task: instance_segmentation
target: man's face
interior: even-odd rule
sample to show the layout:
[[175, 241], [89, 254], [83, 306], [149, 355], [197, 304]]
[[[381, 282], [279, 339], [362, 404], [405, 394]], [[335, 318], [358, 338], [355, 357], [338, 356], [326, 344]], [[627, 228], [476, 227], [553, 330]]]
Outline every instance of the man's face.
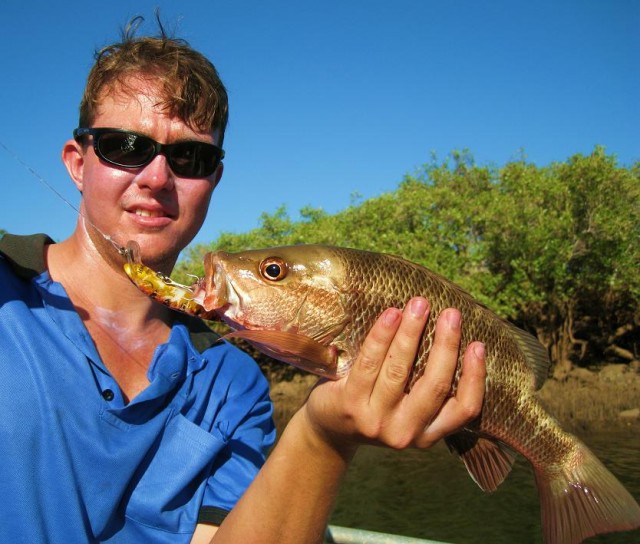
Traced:
[[[143, 261], [150, 265], [170, 262], [172, 266], [178, 254], [193, 238], [201, 227], [207, 212], [212, 192], [222, 173], [222, 164], [211, 177], [195, 179], [178, 177], [170, 168], [164, 155], [157, 155], [148, 165], [138, 168], [123, 168], [103, 162], [95, 154], [93, 147], [90, 143], [84, 147], [80, 181], [76, 180], [76, 184], [83, 193], [82, 210], [87, 219], [101, 231], [123, 245], [130, 240], [136, 240], [141, 248]], [[121, 128], [141, 133], [163, 144], [187, 140], [196, 140], [216, 144], [213, 134], [194, 131], [178, 118], [168, 116], [156, 104], [161, 102], [156, 89], [149, 83], [137, 80], [132, 82], [136, 93], [113, 92], [103, 97], [93, 127]]]

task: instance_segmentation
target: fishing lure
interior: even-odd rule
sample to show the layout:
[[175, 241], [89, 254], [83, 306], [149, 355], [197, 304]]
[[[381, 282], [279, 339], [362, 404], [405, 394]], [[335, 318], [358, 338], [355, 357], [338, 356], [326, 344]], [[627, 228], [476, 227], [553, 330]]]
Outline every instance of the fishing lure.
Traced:
[[195, 299], [195, 293], [202, 280], [196, 277], [196, 283], [192, 286], [187, 286], [176, 282], [169, 277], [146, 266], [141, 261], [139, 245], [134, 241], [129, 241], [123, 253], [127, 260], [124, 266], [124, 270], [133, 283], [144, 293], [151, 298], [175, 310], [203, 318], [207, 318], [207, 312]]

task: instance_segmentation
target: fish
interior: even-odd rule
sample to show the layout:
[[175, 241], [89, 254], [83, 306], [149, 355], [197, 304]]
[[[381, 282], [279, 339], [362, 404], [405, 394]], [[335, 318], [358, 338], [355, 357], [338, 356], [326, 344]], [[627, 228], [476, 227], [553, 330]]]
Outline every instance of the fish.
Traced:
[[547, 377], [549, 362], [547, 350], [534, 336], [506, 321], [447, 278], [399, 256], [341, 247], [310, 244], [249, 250], [236, 253], [216, 251], [204, 256], [205, 276], [189, 287], [168, 283], [165, 290], [157, 275], [133, 257], [125, 266], [126, 273], [143, 292], [169, 306], [200, 317], [224, 321], [235, 330], [228, 336], [244, 339], [267, 355], [329, 379], [339, 379], [348, 373], [369, 330], [381, 312], [390, 307], [402, 307], [415, 295], [429, 299], [431, 311], [406, 388], [408, 392], [425, 370], [435, 334], [435, 321], [444, 308], [455, 307], [462, 313], [461, 348], [451, 394], [455, 393], [460, 376], [464, 349], [475, 339], [484, 343], [487, 369], [485, 395], [480, 416], [456, 433], [444, 439], [449, 449], [460, 457], [473, 480], [486, 492], [494, 492], [509, 474], [518, 453], [527, 459], [533, 468], [540, 501], [543, 536], [545, 544], [576, 544], [596, 534], [634, 529], [640, 526], [640, 506], [622, 484], [577, 437], [563, 429], [535, 396]]

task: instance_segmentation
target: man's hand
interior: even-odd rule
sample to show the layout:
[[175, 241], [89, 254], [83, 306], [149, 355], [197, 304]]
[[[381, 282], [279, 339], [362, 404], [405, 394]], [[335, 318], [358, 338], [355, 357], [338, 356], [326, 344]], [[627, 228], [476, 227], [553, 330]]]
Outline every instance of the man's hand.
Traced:
[[372, 443], [397, 448], [413, 447], [427, 448], [479, 416], [482, 407], [485, 381], [484, 346], [479, 342], [472, 342], [465, 351], [462, 372], [455, 396], [450, 395], [459, 355], [461, 320], [460, 312], [452, 308], [443, 311], [437, 320], [435, 339], [424, 374], [407, 394], [406, 387], [429, 311], [427, 299], [418, 297], [411, 300], [403, 312], [396, 309], [387, 309], [378, 319], [362, 346], [358, 357], [346, 378], [335, 382], [324, 382], [315, 388], [304, 408], [307, 420], [318, 434], [346, 453], [353, 451], [358, 443]]

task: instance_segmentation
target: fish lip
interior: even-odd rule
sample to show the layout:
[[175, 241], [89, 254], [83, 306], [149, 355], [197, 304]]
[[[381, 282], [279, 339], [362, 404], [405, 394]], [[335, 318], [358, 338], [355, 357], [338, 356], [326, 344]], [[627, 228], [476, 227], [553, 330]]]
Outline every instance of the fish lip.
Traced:
[[198, 304], [204, 307], [204, 303], [205, 291], [202, 285], [202, 280], [200, 280], [193, 284], [190, 288], [191, 292], [193, 293], [192, 300]]
[[225, 272], [223, 265], [215, 255], [211, 255], [205, 262], [205, 278], [197, 282], [197, 286], [195, 292], [199, 304], [208, 312], [214, 312], [222, 318], [227, 311], [232, 307], [234, 303], [239, 304], [239, 298], [228, 276]]

